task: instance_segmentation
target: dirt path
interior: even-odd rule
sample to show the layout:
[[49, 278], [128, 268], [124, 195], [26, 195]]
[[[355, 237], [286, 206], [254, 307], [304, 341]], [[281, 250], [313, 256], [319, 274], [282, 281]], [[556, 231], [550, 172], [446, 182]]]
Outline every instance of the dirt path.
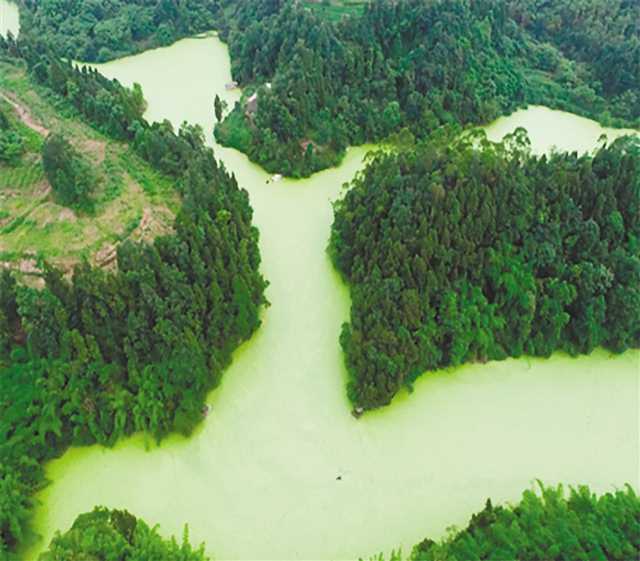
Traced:
[[0, 97], [9, 103], [16, 111], [19, 117], [24, 124], [36, 132], [46, 137], [50, 131], [46, 128], [35, 121], [32, 116], [29, 110], [23, 106], [10, 96], [0, 91]]

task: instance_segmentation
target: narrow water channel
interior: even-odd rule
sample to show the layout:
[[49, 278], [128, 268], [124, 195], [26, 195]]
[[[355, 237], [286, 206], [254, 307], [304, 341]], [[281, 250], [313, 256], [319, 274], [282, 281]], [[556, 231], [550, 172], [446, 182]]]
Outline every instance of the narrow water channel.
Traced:
[[[192, 542], [206, 541], [208, 551], [218, 559], [351, 559], [402, 546], [405, 552], [423, 537], [440, 537], [451, 524], [461, 525], [491, 497], [495, 501], [514, 500], [538, 478], [547, 483], [589, 484], [596, 492], [609, 491], [628, 482], [639, 488], [639, 352], [613, 357], [602, 351], [580, 360], [558, 355], [549, 360], [514, 360], [466, 367], [423, 376], [410, 396], [403, 392], [390, 407], [353, 420], [345, 394], [345, 375], [338, 337], [341, 324], [348, 318], [349, 293], [334, 271], [325, 252], [332, 220], [332, 203], [361, 166], [366, 148], [350, 149], [343, 165], [305, 180], [267, 183], [269, 176], [237, 152], [214, 146], [215, 153], [249, 192], [259, 230], [264, 274], [271, 283], [267, 295], [272, 305], [265, 313], [262, 329], [236, 353], [220, 387], [209, 396], [212, 412], [192, 439], [171, 438], [158, 449], [138, 435], [109, 450], [99, 447], [73, 449], [46, 468], [52, 484], [40, 494], [35, 523], [43, 538], [26, 556], [34, 560], [56, 530], [66, 530], [78, 514], [99, 505], [127, 509], [159, 527], [162, 534], [179, 534], [188, 522]], [[216, 92], [231, 104], [240, 94], [224, 90], [231, 75], [226, 47], [213, 37], [191, 39], [99, 67], [102, 72], [127, 84], [139, 81], [149, 103], [148, 118], [201, 124], [210, 140], [213, 123], [213, 100]], [[498, 121], [487, 130], [494, 139], [525, 124], [536, 149], [560, 148], [590, 149], [603, 131], [596, 123], [543, 108], [532, 108]]]

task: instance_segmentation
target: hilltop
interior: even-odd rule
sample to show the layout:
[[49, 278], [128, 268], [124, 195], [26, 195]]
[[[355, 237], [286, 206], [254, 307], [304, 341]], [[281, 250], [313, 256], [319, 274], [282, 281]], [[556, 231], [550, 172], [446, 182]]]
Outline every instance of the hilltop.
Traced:
[[[45, 256], [48, 261], [67, 272], [84, 257], [97, 266], [111, 266], [115, 260], [117, 247], [123, 240], [148, 241], [171, 230], [180, 199], [169, 179], [157, 172], [133, 152], [128, 143], [111, 139], [84, 123], [48, 92], [30, 82], [25, 69], [19, 64], [0, 61], [0, 109], [18, 135], [24, 139], [24, 150], [20, 158], [13, 164], [0, 162], [0, 199], [2, 203], [0, 214], [0, 263], [5, 267], [27, 273], [39, 271], [38, 262]], [[89, 162], [98, 176], [94, 194], [95, 211], [86, 213], [64, 206], [57, 201], [43, 172], [41, 151], [45, 138], [53, 131], [62, 132]]]

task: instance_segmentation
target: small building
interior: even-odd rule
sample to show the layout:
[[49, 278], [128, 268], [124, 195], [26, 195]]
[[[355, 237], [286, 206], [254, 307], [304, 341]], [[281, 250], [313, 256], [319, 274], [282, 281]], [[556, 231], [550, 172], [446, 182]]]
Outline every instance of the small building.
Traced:
[[225, 88], [228, 92], [229, 91], [236, 89], [238, 86], [239, 85], [237, 81], [232, 81], [226, 84], [225, 83]]

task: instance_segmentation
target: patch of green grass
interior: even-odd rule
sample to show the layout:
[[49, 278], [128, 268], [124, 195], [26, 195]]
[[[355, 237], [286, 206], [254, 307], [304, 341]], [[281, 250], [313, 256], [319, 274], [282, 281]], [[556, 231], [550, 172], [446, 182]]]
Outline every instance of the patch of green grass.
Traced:
[[316, 1], [308, 0], [304, 0], [303, 3], [306, 7], [314, 11], [320, 15], [334, 22], [340, 21], [344, 17], [358, 16], [362, 15], [365, 7], [369, 2], [369, 0], [322, 0]]
[[0, 230], [0, 234], [9, 234], [15, 231], [20, 227], [24, 227], [28, 228], [35, 225], [35, 221], [29, 219], [24, 216], [19, 216], [4, 227]]
[[29, 162], [23, 157], [20, 163], [15, 167], [0, 165], [0, 190], [5, 189], [10, 189], [18, 191], [22, 191], [30, 187], [44, 179], [44, 172], [40, 162]]
[[18, 261], [23, 258], [23, 254], [19, 252], [11, 251], [0, 251], [0, 261], [5, 262], [14, 262]]
[[120, 197], [125, 187], [124, 175], [122, 167], [119, 162], [110, 158], [106, 158], [103, 166], [105, 174], [105, 185], [104, 190], [97, 202], [99, 205], [103, 205]]
[[34, 220], [28, 218], [21, 221], [18, 227], [11, 233], [10, 242], [10, 251], [21, 253], [34, 251], [48, 260], [67, 257], [71, 255], [81, 256], [85, 244], [90, 244], [92, 251], [94, 245], [93, 240], [86, 240], [86, 224], [81, 221], [76, 222], [66, 221], [52, 223], [42, 226]]
[[121, 235], [117, 237], [118, 241], [123, 241], [129, 237], [135, 230], [140, 225], [142, 218], [142, 212], [138, 211], [135, 216], [130, 219], [125, 226], [124, 230]]
[[131, 150], [126, 150], [119, 158], [124, 170], [142, 187], [144, 193], [152, 197], [163, 196], [169, 196], [175, 194], [175, 183], [167, 177], [157, 172], [144, 162]]

